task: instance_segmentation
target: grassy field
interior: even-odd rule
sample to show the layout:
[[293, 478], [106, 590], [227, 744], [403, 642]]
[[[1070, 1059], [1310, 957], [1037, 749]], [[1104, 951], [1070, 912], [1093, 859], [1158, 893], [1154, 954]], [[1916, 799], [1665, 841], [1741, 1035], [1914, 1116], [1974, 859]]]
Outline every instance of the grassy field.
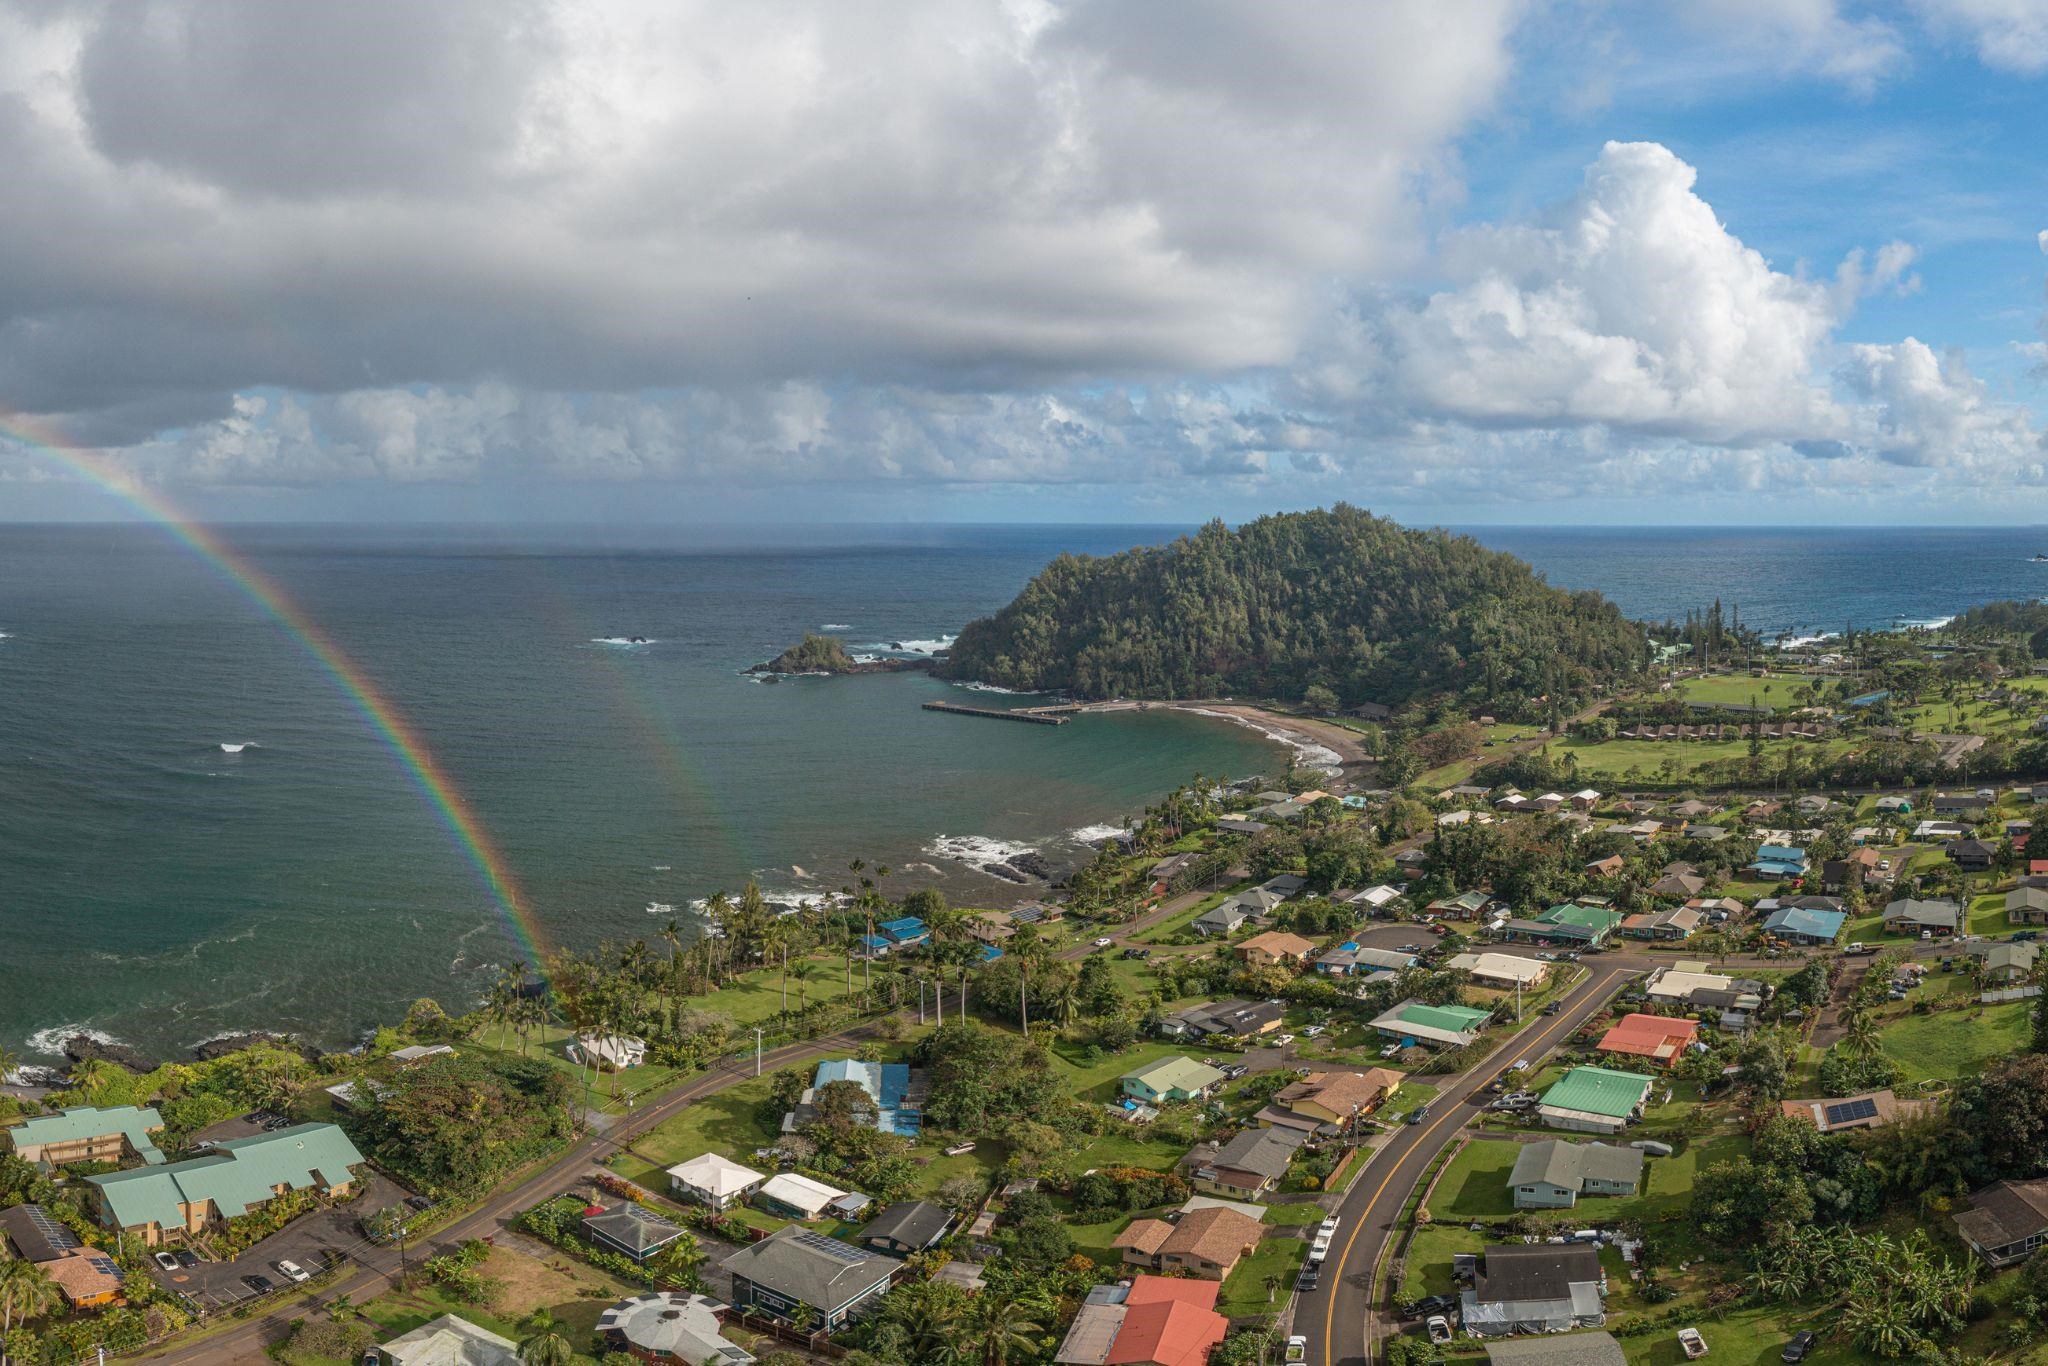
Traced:
[[1477, 1139], [1466, 1144], [1439, 1178], [1430, 1202], [1430, 1213], [1437, 1219], [1507, 1216], [1514, 1212], [1513, 1192], [1508, 1179], [1523, 1145], [1509, 1140]]
[[1761, 679], [1742, 674], [1688, 678], [1677, 683], [1673, 689], [1685, 700], [1722, 706], [1755, 704], [1780, 709], [1790, 705], [1792, 692], [1808, 680], [1800, 675], [1778, 675]]
[[[1564, 740], [1556, 748], [1577, 758], [1581, 777], [1613, 779], [1635, 770], [1646, 782], [1661, 779], [1682, 785], [1708, 763], [1748, 757], [1747, 741], [1652, 741], [1619, 739], [1603, 741]], [[1762, 754], [1767, 763], [1787, 745], [1810, 746], [1829, 754], [1843, 753], [1855, 746], [1851, 740], [1839, 739], [1816, 741], [1765, 741]]]
[[1905, 1015], [1886, 1025], [1878, 1038], [1881, 1051], [1897, 1063], [1908, 1080], [1954, 1079], [1979, 1072], [1993, 1058], [2022, 1049], [2029, 1033], [2030, 1001], [2014, 1001], [1995, 1005]]
[[[543, 1058], [570, 1080], [574, 1091], [581, 1091], [584, 1104], [592, 1111], [622, 1115], [640, 1101], [685, 1079], [690, 1073], [650, 1063], [621, 1074], [593, 1073], [570, 1060], [565, 1052], [571, 1036], [552, 1027], [543, 1046], [537, 1033], [528, 1039], [527, 1058]], [[514, 1057], [520, 1056], [520, 1041], [507, 1025], [489, 1024], [477, 1032], [465, 1047], [474, 1047]]]
[[[1243, 1259], [1224, 1282], [1216, 1307], [1218, 1312], [1228, 1316], [1245, 1316], [1272, 1312], [1280, 1302], [1279, 1297], [1289, 1292], [1310, 1244], [1302, 1238], [1282, 1235], [1262, 1238], [1253, 1254]], [[1269, 1292], [1265, 1282], [1269, 1276], [1278, 1278], [1278, 1288]]]
[[1480, 1252], [1488, 1241], [1488, 1234], [1470, 1231], [1458, 1224], [1432, 1223], [1417, 1228], [1407, 1250], [1398, 1299], [1405, 1301], [1431, 1294], [1444, 1294], [1453, 1292], [1452, 1261], [1454, 1254]]
[[1136, 943], [1156, 945], [1170, 942], [1200, 916], [1237, 892], [1255, 885], [1250, 880], [1207, 895], [1189, 907], [1168, 917], [1135, 937]]

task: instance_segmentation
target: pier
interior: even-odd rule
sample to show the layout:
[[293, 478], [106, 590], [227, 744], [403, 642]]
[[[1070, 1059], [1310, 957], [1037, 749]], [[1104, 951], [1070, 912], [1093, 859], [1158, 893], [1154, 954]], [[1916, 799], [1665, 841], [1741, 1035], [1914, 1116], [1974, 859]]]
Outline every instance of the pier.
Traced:
[[930, 701], [922, 704], [924, 710], [953, 714], [1015, 721], [1044, 725], [1065, 725], [1077, 707], [1070, 705], [1062, 705], [1010, 709], [974, 707], [943, 701]]

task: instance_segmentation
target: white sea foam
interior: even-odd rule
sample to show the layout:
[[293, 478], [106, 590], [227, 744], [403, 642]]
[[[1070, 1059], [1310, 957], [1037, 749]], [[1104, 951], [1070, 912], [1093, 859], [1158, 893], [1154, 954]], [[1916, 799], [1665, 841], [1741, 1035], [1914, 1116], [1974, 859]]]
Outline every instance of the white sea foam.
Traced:
[[894, 639], [873, 643], [863, 648], [900, 653], [930, 655], [950, 648], [957, 639], [957, 635], [947, 634], [935, 639]]
[[825, 623], [819, 629], [826, 631], [843, 631], [852, 629], [851, 624], [837, 623]]
[[1104, 824], [1097, 824], [1080, 827], [1068, 832], [1068, 837], [1076, 842], [1091, 845], [1099, 844], [1125, 833], [1125, 829], [1122, 825]]
[[653, 865], [651, 870], [662, 872], [671, 871], [671, 865]]
[[232, 754], [238, 754], [247, 749], [260, 747], [255, 742], [245, 741], [243, 742], [221, 742], [218, 747], [223, 753]]
[[1050, 695], [1041, 690], [1032, 690], [1010, 689], [997, 685], [976, 681], [955, 682], [954, 686], [965, 690], [989, 694], [1021, 696], [1039, 696]]
[[1899, 629], [1914, 630], [1938, 630], [1955, 621], [1955, 615], [1951, 615], [1928, 619], [1902, 619], [1898, 624]]
[[1195, 714], [1224, 719], [1246, 727], [1293, 750], [1297, 767], [1336, 776], [1341, 770], [1342, 758], [1336, 751], [1302, 734], [1266, 724], [1242, 714], [1202, 708], [1188, 708]]
[[645, 910], [648, 915], [664, 915], [671, 916], [675, 914], [677, 909], [674, 904], [655, 901], [650, 901]]
[[36, 1031], [29, 1035], [26, 1041], [29, 1050], [49, 1056], [64, 1057], [63, 1044], [70, 1038], [81, 1035], [103, 1046], [125, 1046], [124, 1041], [103, 1031], [81, 1024], [64, 1024]]
[[645, 638], [619, 637], [608, 637], [606, 638], [593, 638], [590, 643], [600, 645], [619, 647], [636, 647], [660, 643], [656, 640]]
[[1781, 648], [1798, 648], [1822, 643], [1836, 637], [1833, 632], [1821, 632], [1808, 635], [1781, 637], [1778, 643]]
[[924, 846], [924, 852], [935, 857], [947, 859], [983, 871], [1018, 856], [1036, 851], [1031, 844], [976, 835], [940, 835]]

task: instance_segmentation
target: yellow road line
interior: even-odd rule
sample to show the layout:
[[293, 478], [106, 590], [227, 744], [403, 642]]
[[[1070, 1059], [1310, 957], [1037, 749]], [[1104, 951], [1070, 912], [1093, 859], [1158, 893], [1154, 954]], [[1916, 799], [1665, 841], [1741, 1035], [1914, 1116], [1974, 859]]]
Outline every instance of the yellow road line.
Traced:
[[[1403, 1159], [1398, 1157], [1359, 1215], [1338, 1259], [1332, 1288], [1326, 1308], [1324, 1329], [1323, 1366], [1331, 1366], [1335, 1307], [1346, 1264], [1358, 1237], [1370, 1221], [1372, 1212], [1401, 1168]], [[1371, 1324], [1374, 1288], [1369, 1278], [1377, 1271], [1377, 1258], [1374, 1267], [1368, 1269], [1368, 1282], [1366, 1286], [1365, 1359], [1370, 1363], [1374, 1343]], [[1558, 1023], [1540, 1030], [1533, 1041], [1519, 1050], [1525, 1058], [1529, 1048], [1547, 1048], [1550, 1034], [1561, 1026], [1569, 1030], [1573, 1025], [1569, 1011], [1561, 1013]], [[1461, 1099], [1451, 1103], [1448, 1112], [1423, 1132], [1409, 1150], [1411, 1154], [1429, 1140], [1446, 1122], [1459, 1115], [1459, 1107], [1465, 1102]], [[1618, 969], [1595, 981], [1589, 979], [1588, 989], [1604, 987], [1626, 971]], [[1476, 1072], [1482, 1067], [1490, 1068], [1497, 1053], [1472, 1070]]]

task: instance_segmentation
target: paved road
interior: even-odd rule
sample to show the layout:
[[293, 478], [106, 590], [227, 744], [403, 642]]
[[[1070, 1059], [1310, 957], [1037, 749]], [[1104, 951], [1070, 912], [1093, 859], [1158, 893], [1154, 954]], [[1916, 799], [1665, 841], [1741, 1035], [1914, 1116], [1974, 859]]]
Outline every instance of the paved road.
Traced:
[[1427, 1120], [1397, 1129], [1369, 1161], [1337, 1209], [1343, 1221], [1318, 1289], [1296, 1297], [1293, 1330], [1309, 1338], [1308, 1360], [1328, 1366], [1368, 1363], [1390, 1327], [1378, 1319], [1371, 1297], [1372, 1275], [1409, 1199], [1418, 1188], [1430, 1164], [1478, 1110], [1467, 1100], [1515, 1060], [1535, 1062], [1599, 1011], [1643, 965], [1634, 957], [1613, 956], [1587, 964], [1589, 977], [1566, 995], [1564, 1009], [1554, 1016], [1538, 1015], [1475, 1067], [1450, 1079], [1433, 1102]]

